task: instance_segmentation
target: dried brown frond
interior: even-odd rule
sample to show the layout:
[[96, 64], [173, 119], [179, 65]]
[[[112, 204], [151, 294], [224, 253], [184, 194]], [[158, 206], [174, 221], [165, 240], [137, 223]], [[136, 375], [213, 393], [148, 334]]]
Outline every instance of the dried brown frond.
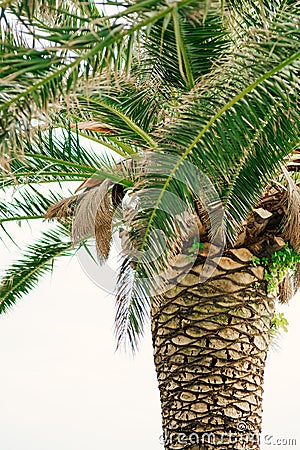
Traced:
[[9, 178], [13, 180], [15, 184], [18, 184], [18, 181], [11, 169], [10, 160], [11, 162], [11, 157], [7, 155], [0, 155], [0, 172], [3, 176], [4, 177], [8, 176]]
[[289, 155], [287, 165], [287, 169], [290, 170], [295, 171], [299, 171], [300, 169], [300, 149], [295, 149], [291, 155]]
[[283, 202], [286, 206], [286, 217], [284, 227], [284, 236], [290, 243], [295, 250], [299, 253], [300, 251], [300, 191], [299, 189], [291, 177], [287, 170], [283, 166], [283, 173], [287, 182], [287, 189], [284, 197]]
[[102, 258], [107, 259], [109, 254], [112, 238], [112, 229], [113, 213], [110, 193], [105, 195], [97, 211], [95, 222], [95, 235], [97, 246], [98, 251], [100, 259]]
[[75, 245], [90, 237], [95, 237], [100, 261], [107, 259], [109, 253], [112, 236], [112, 227], [113, 211], [111, 197], [111, 188], [114, 183], [110, 180], [105, 180], [99, 185], [84, 192], [78, 196], [78, 200], [73, 221], [72, 234], [72, 238]]
[[209, 234], [210, 224], [209, 216], [207, 211], [199, 199], [194, 199], [195, 210], [196, 214], [196, 218], [197, 224], [199, 231], [200, 236], [201, 236], [205, 234]]
[[4, 156], [6, 155], [1, 155], [0, 158], [0, 169], [3, 174], [6, 174], [11, 172], [10, 159], [11, 158]]
[[48, 209], [44, 216], [45, 219], [55, 219], [63, 223], [67, 222], [73, 215], [76, 202], [78, 198], [78, 195], [73, 195], [73, 196], [66, 198], [63, 199], [58, 202], [50, 207]]
[[85, 130], [109, 134], [113, 134], [114, 133], [113, 129], [105, 124], [93, 121], [86, 121], [84, 122], [77, 122], [76, 124], [72, 124], [71, 127], [73, 129], [77, 128], [80, 130]]
[[287, 275], [280, 284], [279, 286], [278, 301], [283, 304], [283, 303], [287, 303], [290, 301], [294, 294], [294, 290], [293, 281], [290, 275]]
[[89, 189], [101, 184], [103, 181], [103, 179], [100, 179], [96, 177], [86, 179], [83, 183], [81, 183], [80, 185], [75, 191], [76, 194], [79, 190], [85, 189]]
[[295, 293], [299, 290], [300, 286], [300, 264], [298, 263], [295, 271], [293, 275], [293, 277]]

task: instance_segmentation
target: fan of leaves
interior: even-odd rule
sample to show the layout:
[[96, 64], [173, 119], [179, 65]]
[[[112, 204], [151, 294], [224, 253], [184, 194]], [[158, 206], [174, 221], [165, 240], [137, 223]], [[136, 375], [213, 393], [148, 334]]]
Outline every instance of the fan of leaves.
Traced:
[[[54, 4], [50, 1], [33, 2], [27, 12], [23, 2], [9, 2], [9, 11], [20, 19], [28, 36], [34, 37], [41, 47], [35, 45], [28, 48], [28, 37], [17, 42], [11, 26], [4, 25], [3, 53], [5, 57], [0, 65], [4, 80], [2, 94], [3, 127], [2, 140], [7, 149], [27, 128], [34, 114], [54, 106], [53, 120], [77, 123], [77, 131], [95, 142], [100, 142], [123, 156], [137, 154], [136, 171], [122, 181], [102, 159], [83, 151], [74, 152], [53, 144], [43, 142], [43, 134], [38, 146], [27, 142], [23, 158], [14, 158], [2, 181], [9, 185], [23, 173], [30, 172], [31, 180], [42, 180], [42, 176], [55, 174], [61, 181], [82, 180], [92, 177], [96, 168], [101, 178], [133, 189], [126, 194], [133, 202], [128, 210], [124, 201], [124, 228], [128, 233], [135, 252], [127, 254], [120, 273], [117, 291], [116, 331], [118, 342], [128, 339], [131, 345], [136, 346], [149, 310], [149, 297], [153, 295], [153, 281], [166, 268], [188, 234], [189, 223], [185, 220], [196, 203], [209, 210], [210, 228], [206, 231], [209, 239], [226, 237], [227, 244], [232, 244], [241, 224], [255, 206], [272, 179], [276, 179], [286, 158], [299, 144], [299, 72], [300, 68], [299, 33], [300, 13], [299, 2], [235, 0], [218, 3], [187, 0], [172, 3], [154, 0], [132, 2], [110, 17], [103, 17], [93, 9], [93, 2], [76, 2], [78, 17], [71, 18], [66, 11], [59, 20], [56, 14], [51, 25], [43, 11], [50, 11]], [[82, 195], [92, 199], [92, 190], [88, 188]], [[74, 32], [74, 21], [80, 18], [78, 33]], [[31, 84], [37, 66], [37, 83]], [[104, 188], [101, 182], [94, 192]], [[42, 5], [41, 12], [37, 13], [37, 5]], [[95, 132], [95, 123], [101, 132]]]

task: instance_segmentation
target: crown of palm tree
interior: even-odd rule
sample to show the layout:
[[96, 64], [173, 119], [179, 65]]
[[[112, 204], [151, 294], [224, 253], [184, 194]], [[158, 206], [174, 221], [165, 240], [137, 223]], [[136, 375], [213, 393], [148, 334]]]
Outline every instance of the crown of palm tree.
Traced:
[[[93, 2], [69, 1], [48, 1], [15, 1], [2, 2], [2, 32], [0, 70], [0, 109], [2, 168], [2, 190], [18, 185], [18, 194], [11, 204], [2, 204], [0, 221], [4, 229], [6, 222], [56, 217], [61, 222], [27, 250], [23, 258], [12, 266], [2, 279], [0, 311], [4, 311], [35, 285], [39, 277], [52, 268], [54, 258], [75, 252], [94, 233], [100, 255], [104, 261], [109, 252], [114, 211], [125, 194], [138, 196], [155, 190], [151, 208], [138, 210], [130, 219], [122, 217], [124, 227], [130, 228], [130, 237], [142, 256], [133, 262], [127, 254], [121, 268], [118, 285], [116, 328], [119, 342], [126, 335], [134, 347], [142, 330], [149, 306], [149, 285], [142, 286], [136, 280], [154, 277], [168, 265], [181, 243], [175, 218], [166, 210], [167, 194], [172, 194], [194, 211], [208, 240], [216, 219], [213, 213], [206, 224], [200, 180], [190, 180], [189, 163], [201, 170], [214, 186], [222, 205], [222, 228], [228, 245], [233, 245], [243, 232], [243, 225], [256, 210], [278, 211], [284, 204], [284, 214], [280, 213], [282, 235], [299, 251], [300, 196], [297, 188], [299, 156], [295, 149], [299, 146], [299, 2], [278, 1], [273, 3], [242, 0], [215, 2], [185, 0], [174, 2], [151, 0], [124, 3], [122, 10], [105, 17]], [[95, 150], [87, 150], [81, 146], [81, 135], [92, 143], [104, 145], [115, 158], [102, 156]], [[60, 188], [60, 182], [81, 181], [80, 190], [65, 200]], [[81, 224], [72, 243], [70, 237], [74, 211]], [[41, 183], [48, 184], [50, 195], [42, 195], [35, 187]], [[97, 201], [99, 206], [97, 214], [87, 219], [91, 205]], [[167, 239], [157, 240], [156, 228], [162, 228]]]

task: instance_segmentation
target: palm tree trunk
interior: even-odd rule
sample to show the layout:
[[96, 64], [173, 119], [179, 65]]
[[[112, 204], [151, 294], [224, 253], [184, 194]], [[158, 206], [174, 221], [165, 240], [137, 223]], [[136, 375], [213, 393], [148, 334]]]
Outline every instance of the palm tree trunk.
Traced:
[[202, 265], [195, 266], [182, 281], [165, 293], [164, 298], [152, 311], [152, 328], [155, 364], [158, 378], [161, 399], [165, 450], [189, 449], [193, 450], [232, 449], [259, 449], [259, 435], [261, 428], [264, 367], [270, 340], [271, 321], [274, 313], [274, 298], [266, 294], [266, 283], [263, 279], [263, 267], [253, 267], [251, 253], [245, 249], [238, 249], [227, 253], [221, 258], [213, 275], [204, 283], [198, 283]]

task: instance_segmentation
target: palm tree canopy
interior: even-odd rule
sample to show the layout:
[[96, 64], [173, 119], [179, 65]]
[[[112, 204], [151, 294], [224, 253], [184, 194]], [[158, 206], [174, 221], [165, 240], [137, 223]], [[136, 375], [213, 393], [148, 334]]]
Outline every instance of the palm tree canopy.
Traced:
[[[9, 269], [2, 279], [0, 311], [4, 311], [34, 286], [39, 276], [51, 269], [54, 257], [75, 252], [94, 232], [102, 261], [108, 256], [114, 218], [118, 215], [117, 226], [120, 231], [120, 220], [139, 256], [133, 258], [129, 250], [124, 258], [118, 281], [116, 327], [119, 342], [125, 335], [135, 347], [149, 308], [149, 296], [156, 276], [168, 266], [190, 234], [190, 222], [185, 218], [199, 216], [203, 223], [203, 239], [212, 240], [218, 237], [227, 245], [234, 245], [244, 222], [252, 211], [272, 196], [278, 183], [286, 195], [287, 213], [294, 225], [285, 228], [286, 236], [297, 252], [300, 247], [295, 231], [300, 223], [299, 211], [300, 201], [297, 185], [298, 156], [295, 150], [299, 144], [299, 43], [300, 3], [285, 1], [228, 0], [219, 2], [184, 0], [174, 2], [151, 0], [125, 2], [107, 14], [107, 9], [113, 2], [102, 2], [70, 0], [12, 1], [1, 1], [0, 117], [1, 177], [3, 192], [18, 187], [11, 204], [2, 204], [0, 221], [3, 229], [8, 221], [41, 220], [48, 209], [47, 218], [57, 217], [61, 223], [28, 248], [23, 258]], [[78, 181], [83, 189], [64, 200], [59, 183]], [[105, 147], [112, 157], [101, 156], [96, 150], [87, 151], [81, 144], [81, 137]], [[137, 199], [133, 213], [119, 206], [123, 196]], [[89, 216], [95, 227], [91, 226], [86, 215], [92, 203], [102, 206]], [[36, 188], [39, 183], [49, 187], [49, 194], [40, 194]], [[76, 208], [77, 229], [71, 231], [71, 219]], [[205, 197], [206, 185], [214, 195]], [[160, 239], [156, 229], [161, 229], [165, 236]], [[209, 208], [209, 219], [204, 213]]]

